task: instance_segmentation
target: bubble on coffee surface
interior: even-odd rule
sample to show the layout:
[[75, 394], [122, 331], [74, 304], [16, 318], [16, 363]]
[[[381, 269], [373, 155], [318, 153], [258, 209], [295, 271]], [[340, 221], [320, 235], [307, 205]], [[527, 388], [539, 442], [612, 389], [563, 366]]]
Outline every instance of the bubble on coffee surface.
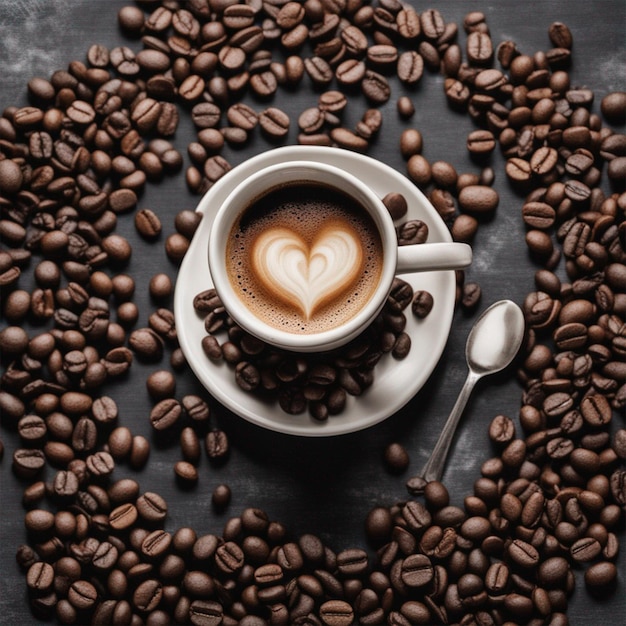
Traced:
[[230, 233], [226, 257], [230, 259], [230, 280], [249, 309], [267, 324], [288, 332], [307, 334], [325, 331], [345, 323], [360, 311], [375, 291], [380, 277], [382, 262], [382, 244], [378, 230], [364, 208], [344, 194], [323, 185], [305, 183], [275, 188], [251, 204]]

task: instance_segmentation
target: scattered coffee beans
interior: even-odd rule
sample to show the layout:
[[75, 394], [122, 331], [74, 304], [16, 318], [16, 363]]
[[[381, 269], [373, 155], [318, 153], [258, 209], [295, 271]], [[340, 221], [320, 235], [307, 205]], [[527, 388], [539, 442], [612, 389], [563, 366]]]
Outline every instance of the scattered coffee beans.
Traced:
[[[389, 0], [368, 4], [310, 0], [305, 3], [150, 2], [122, 8], [117, 16], [121, 31], [144, 47], [92, 45], [84, 60], [27, 83], [28, 106], [6, 108], [0, 119], [0, 287], [6, 324], [0, 333], [3, 366], [0, 395], [3, 424], [15, 430], [22, 446], [12, 451], [12, 470], [24, 482], [25, 530], [28, 543], [15, 550], [35, 618], [66, 623], [321, 624], [567, 623], [566, 608], [580, 568], [587, 588], [600, 597], [616, 588], [618, 543], [626, 501], [624, 428], [613, 429], [613, 414], [626, 406], [625, 371], [624, 136], [602, 123], [624, 124], [626, 99], [622, 90], [604, 95], [595, 114], [593, 90], [571, 85], [567, 69], [573, 48], [572, 32], [561, 21], [548, 25], [549, 50], [526, 54], [512, 41], [493, 43], [485, 14], [474, 10], [463, 18], [464, 45], [456, 41], [460, 28], [435, 9], [416, 10]], [[518, 376], [523, 387], [519, 426], [504, 414], [494, 417], [487, 433], [497, 455], [487, 461], [462, 507], [450, 503], [446, 486], [411, 477], [406, 483], [411, 499], [371, 509], [364, 528], [376, 554], [353, 547], [336, 552], [312, 534], [292, 540], [281, 523], [252, 507], [227, 521], [221, 537], [187, 528], [166, 532], [167, 502], [156, 492], [141, 492], [135, 479], [113, 477], [121, 465], [141, 470], [150, 458], [151, 444], [123, 423], [127, 415], [101, 389], [128, 374], [135, 358], [156, 363], [169, 349], [174, 370], [185, 368], [170, 310], [159, 307], [145, 327], [129, 330], [139, 319], [132, 276], [120, 273], [133, 259], [129, 241], [116, 232], [117, 222], [133, 212], [137, 232], [151, 242], [163, 231], [157, 214], [138, 205], [145, 184], [177, 173], [184, 158], [169, 140], [177, 130], [180, 104], [189, 109], [199, 137], [188, 148], [187, 185], [201, 195], [232, 168], [221, 152], [259, 132], [271, 143], [284, 142], [294, 125], [288, 114], [269, 101], [278, 90], [309, 83], [317, 93], [317, 104], [298, 115], [298, 142], [366, 152], [383, 125], [382, 106], [393, 96], [393, 75], [409, 87], [421, 81], [425, 70], [443, 72], [443, 94], [452, 109], [466, 112], [477, 126], [466, 138], [466, 150], [483, 169], [480, 174], [457, 173], [451, 163], [426, 160], [420, 130], [407, 127], [398, 145], [410, 178], [424, 190], [458, 241], [472, 241], [481, 220], [495, 215], [499, 200], [486, 159], [498, 148], [506, 158], [505, 177], [524, 196], [519, 215], [528, 228], [526, 246], [540, 268], [523, 306], [529, 333]], [[379, 325], [324, 363], [266, 351], [232, 324], [213, 291], [199, 293], [193, 305], [206, 324], [208, 357], [227, 361], [241, 387], [273, 396], [289, 414], [309, 410], [313, 419], [326, 420], [344, 410], [347, 395], [359, 396], [373, 381], [375, 365], [385, 352], [404, 357], [411, 344], [401, 329], [406, 306], [420, 319], [434, 306], [429, 292], [412, 293], [398, 280]], [[150, 375], [145, 385], [155, 404], [149, 419], [156, 433], [179, 436], [182, 458], [173, 468], [179, 485], [190, 488], [199, 480], [200, 440], [211, 462], [225, 460], [231, 448], [226, 433], [210, 425], [210, 407], [201, 396], [175, 397], [175, 375], [161, 368]], [[201, 216], [182, 209], [163, 244], [172, 264], [181, 262]], [[352, 93], [362, 94], [371, 105], [352, 129], [341, 123]], [[420, 243], [429, 234], [426, 224], [409, 220], [398, 226], [399, 243]], [[160, 272], [150, 282], [150, 294], [163, 308], [172, 292], [171, 278]], [[459, 276], [459, 303], [472, 310], [480, 299], [480, 286]], [[408, 455], [399, 443], [385, 449], [385, 463], [398, 472], [408, 467]], [[213, 490], [212, 503], [220, 512], [231, 503], [230, 488], [222, 483]], [[404, 218], [407, 205], [393, 192], [384, 201], [395, 220]], [[247, 88], [266, 104], [258, 111], [238, 101]], [[408, 121], [414, 102], [400, 96], [397, 111]], [[22, 322], [32, 317], [38, 330], [25, 331]], [[19, 285], [32, 271], [32, 291]], [[599, 187], [604, 170], [611, 192]], [[553, 273], [562, 258], [565, 278]], [[220, 345], [213, 340], [220, 331], [228, 336]]]

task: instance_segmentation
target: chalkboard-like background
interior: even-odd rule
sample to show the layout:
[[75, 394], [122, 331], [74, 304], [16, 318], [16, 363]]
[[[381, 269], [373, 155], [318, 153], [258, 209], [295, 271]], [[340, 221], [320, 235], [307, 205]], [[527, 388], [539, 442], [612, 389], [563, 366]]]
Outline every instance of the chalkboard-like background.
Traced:
[[[283, 521], [294, 535], [315, 532], [334, 550], [366, 544], [362, 523], [368, 511], [376, 504], [388, 505], [406, 497], [405, 480], [423, 466], [466, 375], [464, 353], [465, 339], [476, 316], [457, 311], [446, 350], [426, 386], [406, 407], [377, 427], [333, 439], [301, 439], [261, 430], [212, 403], [214, 419], [228, 432], [232, 445], [232, 456], [222, 468], [212, 468], [203, 457], [197, 487], [187, 492], [176, 487], [172, 467], [181, 456], [177, 445], [153, 448], [148, 467], [135, 473], [123, 466], [115, 471], [116, 478], [130, 474], [140, 482], [142, 490], [157, 490], [169, 501], [168, 529], [189, 525], [201, 533], [220, 532], [226, 520], [248, 506], [262, 507], [272, 519]], [[472, 2], [442, 0], [434, 3], [446, 19], [460, 24], [467, 11], [479, 9], [485, 12], [494, 43], [512, 38], [522, 52], [530, 54], [549, 48], [548, 27], [554, 21], [566, 22], [574, 36], [571, 85], [593, 88], [596, 96], [595, 111], [605, 93], [624, 88], [626, 4], [620, 1]], [[48, 77], [75, 59], [83, 60], [90, 44], [142, 46], [125, 38], [117, 26], [117, 11], [127, 3], [120, 0], [0, 0], [0, 108], [26, 104], [26, 81], [35, 76]], [[480, 283], [483, 293], [480, 309], [503, 297], [520, 303], [532, 288], [535, 266], [525, 248], [520, 197], [513, 193], [505, 179], [501, 155], [493, 154], [500, 205], [494, 218], [481, 225], [474, 244], [474, 262], [466, 278]], [[409, 126], [422, 131], [426, 159], [450, 161], [460, 172], [479, 172], [480, 168], [468, 158], [464, 145], [467, 133], [474, 128], [469, 117], [451, 112], [445, 101], [442, 76], [426, 72], [419, 86], [410, 93], [417, 111], [409, 122], [399, 118], [395, 106], [402, 89], [395, 81], [392, 99], [383, 107], [384, 129], [369, 154], [405, 173], [405, 166], [398, 149], [400, 133]], [[456, 437], [444, 478], [454, 504], [460, 504], [480, 472], [480, 464], [493, 454], [486, 433], [489, 422], [499, 412], [517, 419], [521, 392], [512, 369], [479, 385], [471, 400]], [[6, 454], [0, 466], [0, 605], [0, 624], [16, 626], [35, 622], [27, 606], [25, 584], [14, 558], [16, 547], [25, 540], [21, 497], [23, 487], [10, 470], [12, 452], [19, 443], [15, 434], [2, 431]], [[178, 210], [194, 208], [198, 200], [186, 188], [183, 173], [156, 185], [148, 185], [139, 206], [153, 209], [161, 218], [165, 229], [160, 241], [150, 245], [138, 237], [130, 217], [120, 219], [118, 230], [132, 242], [134, 254], [126, 270], [136, 278], [140, 323], [145, 324], [154, 307], [148, 296], [148, 280], [159, 270], [176, 279], [176, 267], [165, 256], [163, 241], [174, 230], [173, 221]], [[144, 378], [167, 362], [150, 366], [134, 364], [129, 379], [106, 390], [120, 405], [120, 423], [152, 439], [148, 417], [151, 405]], [[618, 562], [621, 592], [602, 602], [591, 599], [583, 588], [581, 575], [568, 613], [572, 624], [617, 624], [626, 621], [624, 549]], [[277, 96], [274, 103], [292, 115], [292, 127], [287, 143], [295, 143], [297, 114], [316, 103], [317, 95], [305, 87], [286, 97]], [[412, 457], [409, 470], [398, 478], [384, 471], [382, 449], [393, 440], [404, 444]], [[228, 511], [220, 516], [213, 512], [209, 501], [214, 486], [228, 482], [234, 495]], [[244, 149], [226, 149], [224, 155], [233, 165], [270, 147], [258, 134]], [[174, 141], [186, 158], [186, 145], [196, 137], [190, 119], [184, 115]], [[177, 376], [177, 396], [202, 391], [191, 372]], [[357, 98], [345, 114], [349, 126], [358, 120], [367, 104]], [[431, 6], [411, 1], [419, 12]], [[267, 105], [248, 100], [258, 110]], [[459, 40], [466, 38], [460, 27]]]

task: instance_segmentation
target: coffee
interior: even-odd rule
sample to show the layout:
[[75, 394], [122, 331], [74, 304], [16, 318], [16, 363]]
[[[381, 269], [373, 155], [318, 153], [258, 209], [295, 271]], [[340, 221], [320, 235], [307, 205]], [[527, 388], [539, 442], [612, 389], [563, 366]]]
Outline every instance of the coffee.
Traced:
[[371, 298], [378, 286], [383, 264], [382, 240], [374, 221], [358, 202], [339, 191], [328, 186], [307, 182], [289, 184], [272, 190], [255, 200], [242, 213], [230, 232], [226, 251], [229, 279], [242, 300], [254, 315], [275, 328], [298, 334], [308, 334], [326, 331], [339, 326], [355, 316]]

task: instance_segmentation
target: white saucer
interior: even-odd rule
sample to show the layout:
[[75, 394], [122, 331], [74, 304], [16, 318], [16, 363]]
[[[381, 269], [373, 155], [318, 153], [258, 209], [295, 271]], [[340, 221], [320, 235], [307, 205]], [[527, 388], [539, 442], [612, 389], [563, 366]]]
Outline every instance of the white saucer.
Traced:
[[412, 182], [392, 168], [370, 157], [339, 148], [301, 146], [286, 146], [264, 152], [233, 168], [204, 195], [197, 208], [203, 217], [180, 267], [176, 284], [174, 303], [177, 332], [180, 345], [192, 370], [211, 395], [233, 412], [259, 426], [283, 433], [306, 436], [328, 436], [349, 433], [369, 427], [387, 418], [404, 406], [424, 385], [440, 358], [448, 338], [454, 311], [455, 291], [455, 271], [422, 272], [401, 276], [416, 290], [427, 289], [435, 299], [433, 309], [425, 319], [419, 320], [407, 308], [407, 331], [412, 339], [412, 347], [406, 359], [398, 360], [386, 354], [376, 366], [374, 384], [358, 397], [349, 396], [344, 412], [320, 423], [306, 413], [294, 416], [284, 412], [277, 403], [269, 403], [241, 389], [236, 383], [233, 369], [224, 363], [211, 362], [203, 352], [201, 341], [206, 334], [201, 316], [195, 313], [192, 302], [198, 293], [213, 286], [208, 264], [207, 248], [210, 229], [217, 209], [234, 186], [258, 169], [281, 161], [298, 160], [322, 161], [342, 168], [368, 182], [380, 197], [392, 191], [404, 194], [410, 208], [405, 219], [422, 219], [429, 227], [429, 242], [451, 241], [449, 230], [437, 212]]

